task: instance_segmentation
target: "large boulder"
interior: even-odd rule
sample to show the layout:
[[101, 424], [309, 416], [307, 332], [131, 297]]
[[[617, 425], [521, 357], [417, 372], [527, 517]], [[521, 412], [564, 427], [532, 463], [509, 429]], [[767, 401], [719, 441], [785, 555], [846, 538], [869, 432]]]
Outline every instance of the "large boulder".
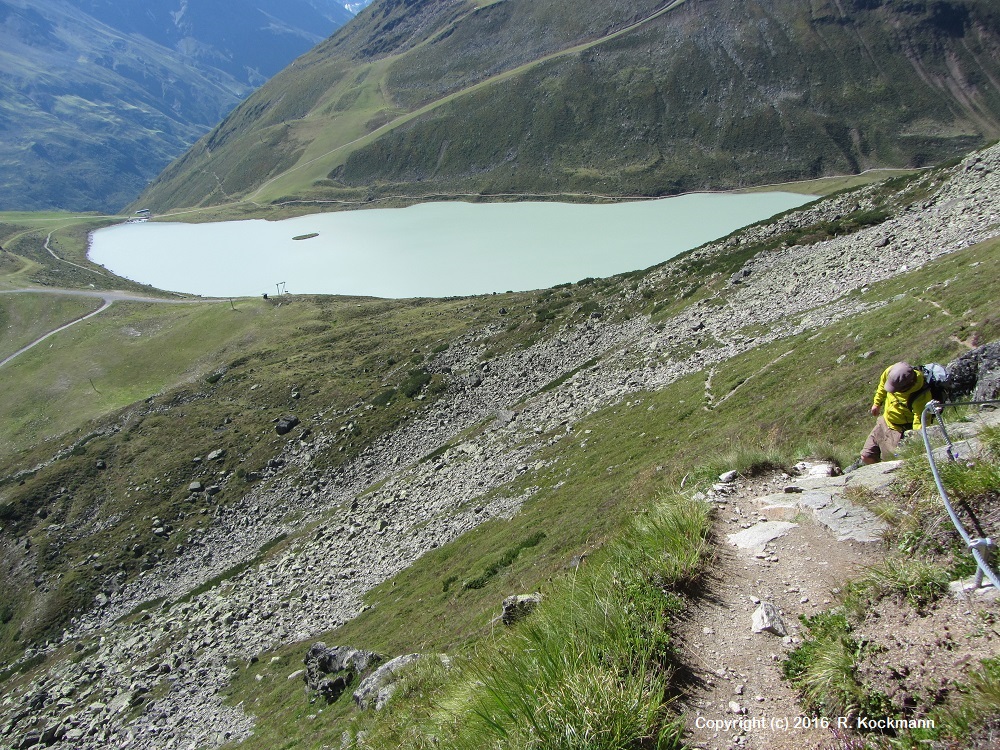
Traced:
[[351, 683], [355, 676], [363, 675], [382, 662], [382, 657], [372, 652], [340, 646], [329, 647], [324, 643], [318, 642], [311, 646], [304, 659], [305, 668], [304, 678], [308, 687], [316, 692], [328, 702], [336, 701]]
[[301, 422], [298, 417], [294, 415], [283, 415], [276, 420], [275, 424], [275, 428], [278, 435], [284, 435], [291, 431], [296, 426]]
[[997, 400], [1000, 396], [1000, 340], [976, 348], [962, 355], [947, 365], [947, 369], [951, 386], [952, 399], [965, 398], [976, 401]]

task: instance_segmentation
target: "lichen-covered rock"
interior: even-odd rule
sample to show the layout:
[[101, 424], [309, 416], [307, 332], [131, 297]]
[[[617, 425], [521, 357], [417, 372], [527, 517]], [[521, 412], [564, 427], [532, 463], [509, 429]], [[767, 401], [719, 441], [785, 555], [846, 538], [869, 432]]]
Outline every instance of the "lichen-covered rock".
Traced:
[[378, 668], [364, 679], [353, 694], [353, 699], [362, 709], [373, 707], [379, 711], [387, 702], [396, 688], [397, 679], [397, 673], [405, 667], [421, 658], [421, 654], [414, 653], [396, 657]]

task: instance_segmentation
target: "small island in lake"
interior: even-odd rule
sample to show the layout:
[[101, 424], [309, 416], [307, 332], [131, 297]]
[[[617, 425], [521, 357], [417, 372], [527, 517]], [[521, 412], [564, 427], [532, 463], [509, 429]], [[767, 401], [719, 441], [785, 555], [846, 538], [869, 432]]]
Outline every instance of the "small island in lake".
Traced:
[[319, 234], [317, 231], [312, 233], [300, 235], [293, 237], [293, 240], [305, 240], [317, 237]]

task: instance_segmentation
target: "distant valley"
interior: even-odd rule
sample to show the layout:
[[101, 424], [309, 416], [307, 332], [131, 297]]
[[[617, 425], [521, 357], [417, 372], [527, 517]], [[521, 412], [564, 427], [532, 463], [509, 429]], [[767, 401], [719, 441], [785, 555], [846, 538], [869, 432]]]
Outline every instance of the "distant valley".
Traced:
[[166, 165], [215, 124], [257, 86], [354, 16], [334, 0], [305, 0], [262, 2], [231, 1], [191, 4], [169, 0], [136, 4], [105, 0], [0, 0], [0, 132], [0, 210], [58, 209], [116, 211], [132, 200]]

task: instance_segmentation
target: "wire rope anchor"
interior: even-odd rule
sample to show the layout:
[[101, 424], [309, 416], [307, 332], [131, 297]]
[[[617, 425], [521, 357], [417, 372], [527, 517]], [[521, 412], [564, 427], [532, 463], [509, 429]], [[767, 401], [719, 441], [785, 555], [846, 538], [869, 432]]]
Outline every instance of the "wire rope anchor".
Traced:
[[989, 539], [973, 539], [959, 518], [950, 500], [934, 458], [934, 454], [928, 433], [928, 416], [932, 410], [935, 414], [949, 446], [948, 453], [950, 459], [955, 461], [953, 447], [945, 429], [940, 412], [946, 407], [983, 405], [1000, 403], [994, 399], [990, 401], [980, 401], [958, 402], [945, 404], [935, 401], [928, 402], [921, 414], [921, 431], [926, 451], [927, 459], [937, 488], [946, 510], [956, 530], [967, 545], [977, 563], [976, 584], [975, 589], [979, 589], [985, 575], [996, 590], [1000, 592], [1000, 576], [991, 568], [988, 558], [993, 542]]
[[935, 400], [931, 400], [925, 408], [934, 410], [937, 423], [940, 428], [947, 445], [946, 453], [950, 462], [955, 462], [958, 460], [959, 456], [948, 434], [943, 416], [944, 404]]
[[[977, 550], [988, 567], [991, 561], [992, 553], [996, 546], [995, 542], [990, 538], [979, 538], [971, 541], [968, 545], [969, 548], [974, 554]], [[969, 590], [977, 590], [983, 586], [984, 572], [982, 568], [977, 565], [977, 571], [972, 585], [965, 587]]]

